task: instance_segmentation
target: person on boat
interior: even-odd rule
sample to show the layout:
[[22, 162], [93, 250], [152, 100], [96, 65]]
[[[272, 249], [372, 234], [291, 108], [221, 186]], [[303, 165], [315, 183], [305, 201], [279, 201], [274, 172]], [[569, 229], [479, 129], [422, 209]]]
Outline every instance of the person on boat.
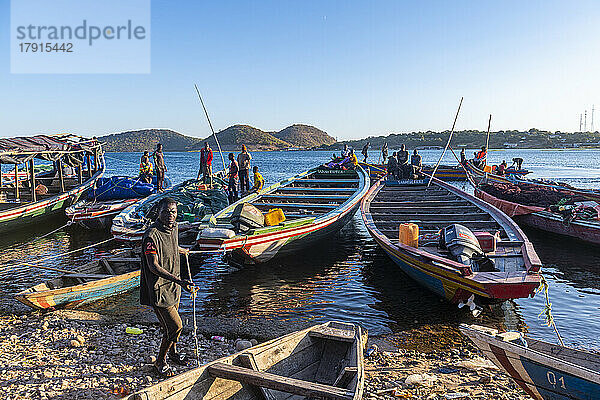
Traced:
[[400, 179], [404, 179], [408, 178], [409, 172], [409, 154], [404, 144], [402, 144], [400, 150], [397, 154], [398, 162], [399, 177]]
[[388, 158], [388, 146], [387, 142], [385, 142], [382, 147], [382, 151], [381, 149], [382, 155], [382, 159], [384, 163]]
[[389, 157], [387, 161], [387, 169], [388, 175], [392, 178], [396, 179], [398, 175], [398, 167], [397, 156], [396, 152], [393, 152], [392, 156]]
[[370, 144], [368, 141], [364, 146], [361, 152], [361, 153], [364, 157], [364, 158], [363, 162], [366, 163], [367, 161], [368, 156], [368, 152], [370, 145]]
[[422, 167], [422, 156], [419, 154], [417, 149], [414, 149], [413, 154], [411, 157], [412, 174], [415, 174], [421, 171]]
[[522, 168], [523, 158], [517, 157], [512, 159], [513, 163], [512, 166], [514, 166], [516, 165], [515, 169], [518, 171], [520, 171]]
[[228, 195], [229, 203], [232, 204], [237, 201], [238, 195], [237, 184], [239, 168], [233, 153], [229, 153], [228, 158], [230, 161], [228, 176]]
[[477, 164], [480, 168], [486, 165], [487, 157], [487, 150], [485, 146], [484, 145], [481, 149], [481, 151], [477, 152], [475, 159]]
[[204, 183], [208, 182], [211, 187], [212, 185], [212, 167], [213, 153], [210, 147], [208, 142], [205, 142], [203, 147], [200, 152], [200, 168], [198, 173], [197, 180], [199, 180], [202, 173]]
[[250, 189], [249, 177], [250, 161], [252, 157], [247, 150], [246, 146], [242, 145], [241, 153], [237, 157], [237, 161], [239, 169], [240, 192], [242, 196]]
[[252, 193], [255, 193], [259, 191], [263, 188], [265, 181], [261, 174], [258, 172], [259, 169], [257, 165], [253, 166], [253, 176], [254, 184], [251, 190]]
[[153, 167], [149, 157], [149, 151], [144, 151], [140, 161], [139, 178], [142, 182], [147, 183], [152, 183]]
[[466, 165], [467, 160], [466, 158], [465, 149], [463, 148], [460, 153], [460, 162], [462, 165]]
[[160, 192], [164, 191], [164, 180], [167, 170], [167, 168], [164, 159], [163, 147], [161, 143], [158, 143], [155, 151], [153, 154], [154, 163], [156, 172], [157, 180], [157, 190]]
[[344, 168], [349, 169], [355, 169], [358, 165], [358, 159], [353, 149], [351, 149], [348, 157], [344, 159], [341, 166]]
[[496, 168], [496, 174], [501, 176], [505, 175], [505, 172], [507, 168], [507, 163], [504, 159], [501, 164]]
[[341, 154], [341, 157], [344, 159], [350, 156], [350, 150], [347, 144], [345, 144], [343, 150]]
[[178, 313], [178, 309], [182, 288], [189, 292], [195, 292], [196, 289], [191, 281], [182, 279], [180, 268], [180, 254], [188, 254], [189, 250], [180, 247], [178, 243], [177, 210], [177, 204], [174, 199], [167, 197], [160, 200], [158, 207], [158, 219], [145, 231], [142, 241], [143, 254], [141, 258], [140, 289], [140, 304], [153, 307], [161, 327], [163, 335], [156, 362], [153, 367], [161, 377], [169, 377], [175, 375], [167, 362], [167, 357], [176, 364], [186, 365], [186, 358], [184, 354], [178, 352], [176, 345], [183, 328], [182, 321]]

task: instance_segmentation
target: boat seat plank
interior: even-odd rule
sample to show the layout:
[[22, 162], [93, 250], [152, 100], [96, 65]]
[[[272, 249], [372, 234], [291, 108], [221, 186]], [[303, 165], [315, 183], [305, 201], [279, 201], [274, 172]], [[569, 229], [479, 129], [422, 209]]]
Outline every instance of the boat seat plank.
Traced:
[[358, 372], [358, 368], [356, 367], [345, 367], [336, 379], [333, 385], [333, 386], [338, 387], [347, 388], [350, 383], [355, 376], [356, 376]]
[[100, 259], [101, 263], [107, 271], [108, 273], [112, 275], [116, 275], [115, 271], [114, 270], [110, 265], [108, 261], [104, 258]]
[[318, 338], [334, 340], [346, 342], [353, 342], [355, 339], [355, 331], [330, 327], [320, 327], [310, 331], [309, 336], [314, 338]]
[[452, 214], [434, 213], [387, 214], [379, 214], [375, 213], [371, 215], [375, 221], [397, 222], [401, 222], [406, 219], [412, 218], [419, 219], [435, 219], [444, 220], [467, 221], [487, 220], [491, 220], [490, 214], [478, 213]]
[[[422, 206], [432, 206], [445, 205], [468, 206], [472, 206], [472, 204], [466, 201], [444, 200], [425, 200], [417, 203]], [[403, 200], [401, 201], [373, 201], [370, 203], [371, 207], [375, 206], [379, 206], [390, 207], [408, 205], [408, 206], [417, 204], [412, 200]]]
[[251, 203], [255, 206], [261, 208], [261, 207], [282, 208], [289, 208], [312, 209], [325, 209], [330, 210], [334, 209], [338, 207], [338, 205], [332, 204], [322, 204], [300, 203], [290, 203], [270, 202], [268, 203]]
[[265, 372], [255, 371], [250, 369], [219, 362], [208, 366], [207, 368], [210, 375], [220, 378], [237, 381], [249, 384], [279, 391], [314, 398], [340, 400], [351, 400], [353, 397], [353, 392], [343, 389], [330, 386], [277, 375]]
[[357, 190], [354, 188], [322, 188], [300, 187], [281, 187], [274, 193], [343, 193], [352, 194]]
[[290, 200], [305, 200], [309, 201], [312, 200], [323, 201], [321, 200], [330, 201], [340, 201], [342, 202], [348, 199], [348, 196], [340, 195], [315, 195], [293, 194], [267, 194], [260, 196], [260, 199], [267, 199]]
[[141, 262], [141, 259], [138, 257], [112, 257], [107, 259], [110, 262]]
[[100, 274], [96, 274], [76, 273], [70, 273], [64, 275], [65, 278], [69, 278], [90, 279], [102, 279], [112, 277], [115, 275]]
[[[255, 371], [259, 371], [259, 369], [252, 353], [243, 353], [238, 356], [239, 363], [245, 368], [251, 369]], [[262, 387], [255, 387], [257, 388], [264, 400], [276, 400], [276, 396], [270, 391], [272, 390]]]

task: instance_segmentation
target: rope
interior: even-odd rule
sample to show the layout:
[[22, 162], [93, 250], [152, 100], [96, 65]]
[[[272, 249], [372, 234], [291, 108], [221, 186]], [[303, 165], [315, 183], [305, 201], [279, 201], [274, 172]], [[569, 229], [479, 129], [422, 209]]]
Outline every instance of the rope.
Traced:
[[19, 267], [19, 265], [36, 266], [33, 264], [49, 260], [55, 258], [68, 255], [75, 253], [97, 246], [107, 243], [115, 239], [115, 236], [110, 238], [103, 241], [86, 246], [81, 248], [66, 252], [67, 253], [61, 253], [41, 258], [37, 260], [31, 261], [24, 261], [18, 264], [7, 265], [2, 268], [2, 271], [15, 267]]
[[552, 314], [552, 304], [549, 300], [549, 285], [546, 280], [544, 276], [540, 273], [541, 280], [537, 292], [544, 292], [545, 296], [546, 303], [544, 308], [538, 315], [538, 317], [544, 316], [546, 322], [546, 326], [553, 328], [556, 334], [561, 345], [564, 346], [564, 343], [556, 325], [554, 318]]
[[[196, 289], [194, 285], [191, 292], [193, 311], [193, 334], [195, 342], [195, 354], [197, 366], [201, 365], [200, 364], [199, 355], [199, 344], [197, 334], [197, 330], [196, 307]], [[185, 255], [189, 278], [193, 285], [193, 283], [190, 265], [189, 259], [189, 255], [186, 251]]]

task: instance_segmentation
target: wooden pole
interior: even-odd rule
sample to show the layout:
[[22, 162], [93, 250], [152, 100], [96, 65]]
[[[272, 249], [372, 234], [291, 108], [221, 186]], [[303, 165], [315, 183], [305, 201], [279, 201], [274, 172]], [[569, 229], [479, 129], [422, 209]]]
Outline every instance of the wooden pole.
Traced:
[[2, 168], [2, 164], [0, 161], [0, 188], [2, 187], [3, 183], [3, 177]]
[[19, 191], [18, 172], [18, 164], [15, 163], [15, 171], [14, 175], [15, 179], [15, 196], [16, 200], [19, 200]]
[[83, 182], [83, 161], [82, 159], [82, 163], [79, 164], [77, 168], [78, 176], [78, 183], [81, 185]]
[[222, 165], [225, 170], [226, 166], [220, 145], [216, 134], [214, 130], [205, 106], [197, 85], [194, 85], [203, 108], [211, 130], [217, 144], [219, 150], [220, 156], [222, 160]]
[[91, 173], [91, 166], [90, 155], [88, 152], [86, 155], [86, 162], [88, 175], [88, 179], [91, 178], [92, 174]]
[[491, 122], [492, 115], [490, 113], [489, 118], [487, 132], [486, 145], [486, 149], [485, 147], [486, 152], [486, 156], [485, 160], [484, 165], [487, 165], [487, 156], [489, 145], [490, 132]]
[[64, 180], [62, 164], [62, 160], [60, 158], [57, 162], [57, 166], [59, 175], [59, 179], [60, 183], [61, 193], [65, 191]]
[[429, 187], [437, 170], [437, 169], [449, 146], [454, 132], [456, 122], [462, 105], [463, 99], [463, 97], [461, 97], [460, 101], [454, 120], [450, 134], [446, 145], [439, 159], [436, 164], [432, 173], [429, 181], [427, 187]]
[[36, 190], [35, 192], [36, 187], [35, 178], [34, 159], [32, 158], [29, 163], [30, 163], [29, 169], [30, 171], [30, 178], [31, 190], [32, 202], [36, 202], [37, 201], [36, 196]]

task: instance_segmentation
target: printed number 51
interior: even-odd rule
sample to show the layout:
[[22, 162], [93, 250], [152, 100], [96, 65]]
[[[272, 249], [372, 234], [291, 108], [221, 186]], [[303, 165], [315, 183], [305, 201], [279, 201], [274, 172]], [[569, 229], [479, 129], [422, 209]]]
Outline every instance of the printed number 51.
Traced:
[[557, 379], [555, 373], [551, 371], [547, 371], [547, 379], [549, 383], [553, 386], [556, 386], [558, 381], [560, 387], [564, 389], [566, 389], [564, 378], [565, 377], [561, 376]]

